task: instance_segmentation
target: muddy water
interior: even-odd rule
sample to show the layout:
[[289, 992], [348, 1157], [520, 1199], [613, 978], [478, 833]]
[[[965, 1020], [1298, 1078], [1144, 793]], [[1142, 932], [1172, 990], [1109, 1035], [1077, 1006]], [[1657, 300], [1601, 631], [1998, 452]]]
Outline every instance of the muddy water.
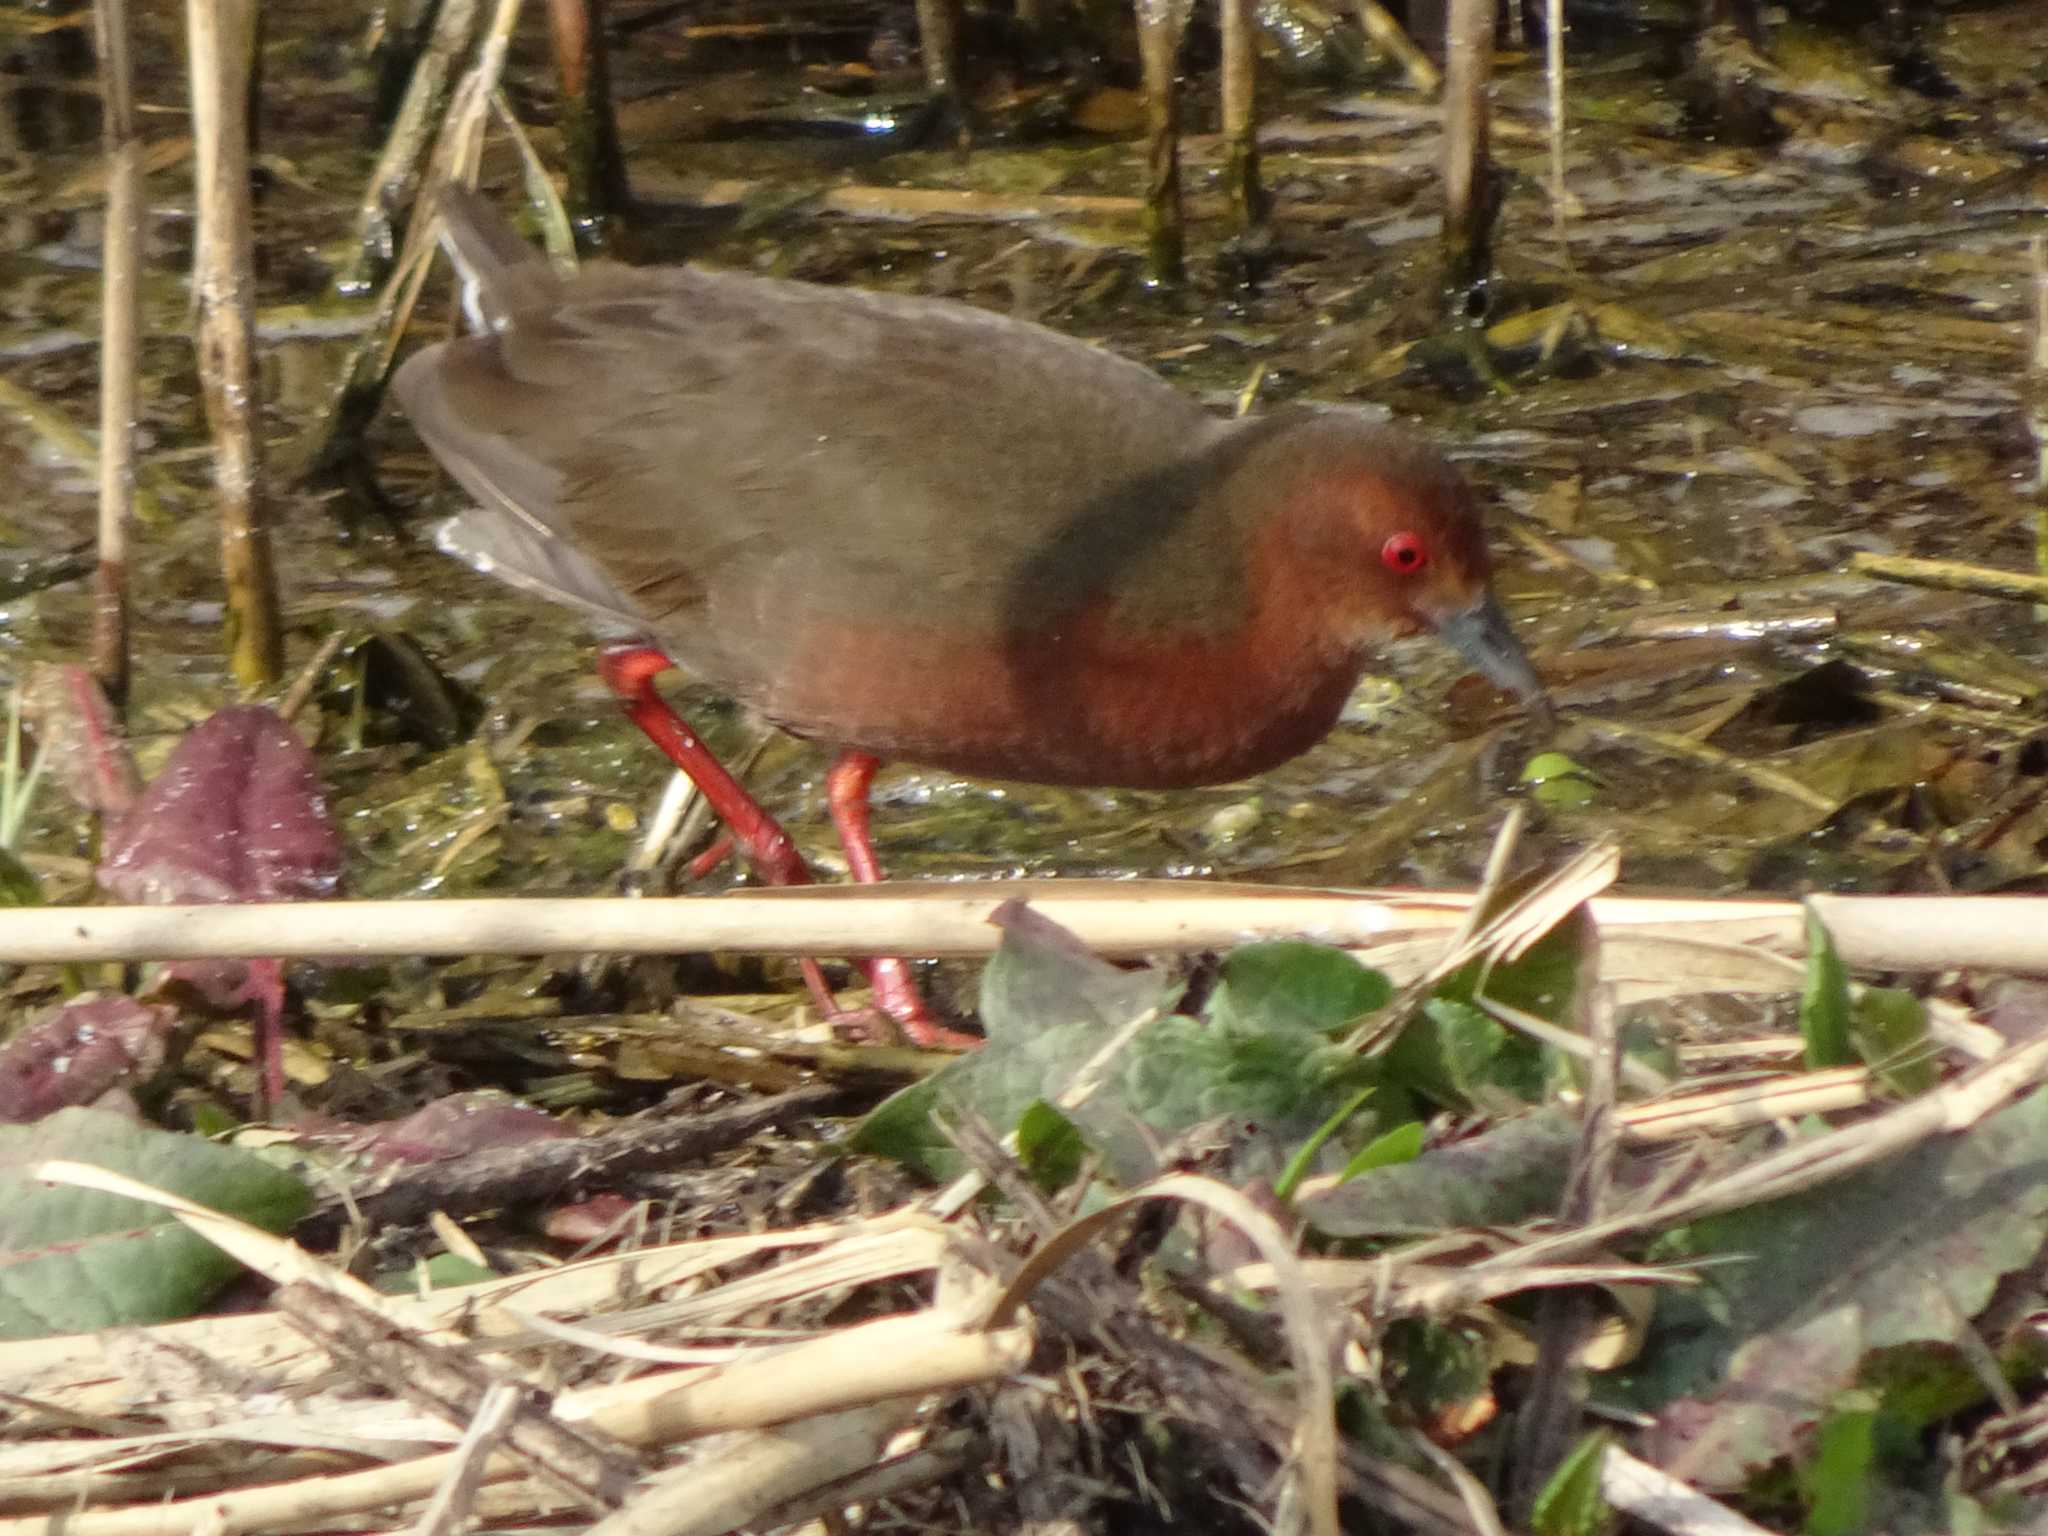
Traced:
[[[1124, 124], [1127, 98], [1077, 87], [1025, 109], [1068, 130], [953, 153], [898, 148], [905, 80], [858, 73], [888, 54], [895, 19], [850, 6], [779, 15], [772, 40], [707, 42], [679, 17], [631, 28], [616, 60], [634, 181], [673, 208], [656, 237], [669, 253], [794, 276], [952, 295], [1104, 340], [1225, 409], [1256, 376], [1259, 398], [1344, 400], [1415, 421], [1446, 443], [1496, 503], [1503, 593], [1567, 709], [1564, 734], [1545, 745], [1427, 641], [1393, 647], [1329, 742], [1259, 783], [1159, 796], [993, 786], [895, 768], [877, 786], [879, 847], [899, 873], [1214, 872], [1327, 882], [1468, 880], [1527, 756], [1547, 744], [1569, 761], [1538, 798], [1539, 843], [1620, 832], [1635, 880], [1710, 888], [1995, 886], [2034, 879], [2040, 865], [2029, 739], [2040, 718], [2041, 627], [2026, 607], [1885, 586], [1840, 572], [1854, 551], [1913, 553], [2025, 568], [2033, 563], [2033, 448], [2022, 409], [2028, 238], [2047, 214], [2048, 5], [2014, 3], [1956, 14], [1924, 41], [1947, 94], [1908, 91], [1850, 39], [1786, 35], [1761, 109], [1769, 142], [1733, 143], [1694, 113], [1667, 38], [1589, 52], [1573, 82], [1562, 220], [1552, 207], [1535, 61], [1507, 58], [1497, 133], [1507, 184], [1491, 372], [1434, 332], [1435, 129], [1397, 83], [1286, 84], [1266, 133], [1279, 239], [1255, 286], [1224, 249], [1211, 142], [1190, 145], [1192, 289], [1174, 300], [1144, 290], [1136, 218], [1114, 206], [1058, 217], [1024, 216], [1043, 195], [1134, 196], [1139, 156]], [[295, 666], [333, 629], [399, 633], [482, 707], [480, 735], [437, 746], [398, 686], [344, 667], [321, 692], [321, 747], [348, 817], [353, 888], [366, 894], [604, 890], [662, 773], [592, 680], [580, 621], [451, 566], [423, 537], [440, 488], [402, 422], [373, 434], [380, 513], [357, 490], [283, 488], [274, 503]], [[144, 438], [166, 521], [141, 531], [137, 723], [149, 752], [223, 696], [203, 431], [185, 330], [190, 170], [174, 34], [145, 14], [151, 211]], [[281, 452], [314, 419], [341, 356], [353, 312], [326, 296], [373, 156], [369, 80], [347, 8], [293, 7], [266, 39], [259, 230], [272, 446]], [[74, 31], [0, 35], [11, 64], [0, 145], [0, 379], [48, 412], [94, 420], [97, 130]], [[29, 418], [0, 424], [0, 558], [31, 564], [81, 544], [92, 526], [91, 474]], [[0, 673], [82, 646], [88, 601], [75, 582], [0, 602]], [[838, 862], [822, 820], [820, 755], [776, 740], [751, 777], [823, 865]], [[535, 16], [514, 57], [513, 95], [547, 154], [548, 81]], [[29, 840], [62, 886], [83, 846], [76, 817], [47, 797]], [[930, 217], [903, 189], [976, 192], [976, 217]], [[746, 728], [713, 703], [701, 717], [716, 743], [743, 745]], [[500, 144], [485, 175], [505, 187], [517, 171]]]

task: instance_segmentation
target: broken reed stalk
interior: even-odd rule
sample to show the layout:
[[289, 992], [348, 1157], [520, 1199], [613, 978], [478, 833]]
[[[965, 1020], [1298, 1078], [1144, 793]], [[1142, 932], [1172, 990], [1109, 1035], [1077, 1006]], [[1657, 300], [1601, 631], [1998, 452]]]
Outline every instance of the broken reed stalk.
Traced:
[[2040, 575], [1974, 565], [1965, 562], [1904, 556], [1890, 556], [1861, 551], [1852, 554], [1846, 568], [1851, 573], [1940, 590], [1957, 591], [2043, 604], [2048, 602], [2048, 572]]
[[957, 145], [964, 153], [971, 137], [968, 121], [963, 78], [963, 0], [916, 0], [915, 9], [927, 88], [956, 115]]
[[255, 372], [249, 97], [255, 35], [255, 0], [187, 0], [196, 172], [197, 230], [194, 285], [199, 304], [198, 333], [199, 371], [213, 443], [226, 605], [226, 639], [231, 672], [245, 690], [269, 686], [281, 676], [283, 648], [276, 580], [263, 504], [260, 394]]
[[[380, 289], [368, 322], [343, 363], [329, 404], [286, 454], [290, 479], [322, 479], [339, 475], [356, 459], [363, 435], [382, 403], [385, 384], [432, 258], [434, 225], [413, 217]], [[423, 124], [432, 133], [423, 171], [406, 171], [415, 204], [421, 188], [452, 179], [474, 182], [491, 100], [497, 89], [512, 33], [522, 8], [520, 0], [497, 0], [480, 28], [473, 10], [467, 14], [460, 38], [437, 31], [433, 48], [464, 46], [475, 36], [475, 61], [449, 92], [433, 120]], [[380, 184], [374, 181], [367, 198], [376, 199]]]
[[142, 144], [136, 128], [130, 31], [126, 0], [95, 0], [94, 19], [102, 89], [104, 146], [107, 160], [107, 192], [103, 241], [97, 556], [88, 666], [117, 710], [126, 698], [130, 667], [128, 543], [135, 501], [140, 287]]
[[1488, 138], [1488, 92], [1492, 72], [1495, 0], [1451, 0], [1443, 96], [1445, 213], [1442, 240], [1445, 297], [1452, 316], [1473, 321], [1484, 317], [1484, 288], [1491, 269], [1490, 240], [1494, 209], [1493, 179]]
[[1566, 25], [1562, 0], [1546, 0], [1546, 76], [1549, 125], [1549, 173], [1553, 228], [1563, 266], [1568, 273], [1572, 271], [1565, 166], [1565, 63], [1563, 42]]
[[1180, 185], [1178, 117], [1180, 86], [1177, 60], [1192, 0], [1135, 0], [1146, 122], [1143, 214], [1148, 282], [1155, 286], [1178, 286], [1184, 278], [1184, 215]]
[[1239, 232], [1251, 232], [1265, 225], [1270, 201], [1261, 180], [1257, 131], [1256, 84], [1257, 51], [1255, 36], [1254, 0], [1218, 0], [1221, 38], [1221, 117], [1226, 159], [1225, 186]]
[[567, 173], [567, 204], [574, 228], [600, 234], [606, 225], [626, 212], [629, 197], [624, 155], [620, 143], [610, 84], [608, 48], [604, 30], [604, 0], [548, 0], [547, 15], [560, 88], [558, 121]]
[[[2036, 514], [2036, 565], [2044, 579], [2048, 579], [2048, 241], [2038, 232], [2030, 241], [2031, 297], [2031, 346], [2023, 392], [2036, 451], [2035, 495], [2039, 504]], [[2048, 616], [2037, 606], [2037, 617]]]
[[458, 62], [467, 53], [476, 34], [482, 0], [443, 0], [435, 15], [431, 36], [413, 64], [405, 95], [359, 206], [355, 255], [336, 285], [342, 292], [362, 292], [381, 284], [395, 258], [398, 242], [394, 221], [400, 210], [410, 210], [418, 194], [425, 152], [443, 117]]
[[1413, 43], [1402, 26], [1378, 0], [1356, 0], [1356, 13], [1362, 28], [1373, 42], [1392, 57], [1401, 67], [1412, 89], [1426, 95], [1435, 95], [1443, 82], [1441, 74], [1425, 53]]

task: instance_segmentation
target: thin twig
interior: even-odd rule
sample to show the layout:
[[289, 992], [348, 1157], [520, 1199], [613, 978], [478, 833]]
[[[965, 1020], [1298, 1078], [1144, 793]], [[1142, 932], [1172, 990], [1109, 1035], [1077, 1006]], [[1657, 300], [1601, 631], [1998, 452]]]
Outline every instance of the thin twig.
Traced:
[[1862, 551], [1851, 555], [1847, 569], [1852, 573], [1941, 590], [1959, 591], [2037, 603], [2048, 602], [2048, 575], [2037, 575], [1970, 564], [1966, 562], [1883, 555]]

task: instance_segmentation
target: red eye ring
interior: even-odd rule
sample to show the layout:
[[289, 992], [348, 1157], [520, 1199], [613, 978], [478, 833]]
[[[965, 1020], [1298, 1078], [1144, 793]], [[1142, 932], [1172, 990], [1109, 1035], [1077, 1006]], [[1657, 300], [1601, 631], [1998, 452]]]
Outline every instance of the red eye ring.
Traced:
[[1402, 575], [1410, 575], [1420, 571], [1429, 563], [1428, 549], [1423, 539], [1412, 531], [1402, 531], [1389, 536], [1381, 548], [1382, 563], [1392, 572]]

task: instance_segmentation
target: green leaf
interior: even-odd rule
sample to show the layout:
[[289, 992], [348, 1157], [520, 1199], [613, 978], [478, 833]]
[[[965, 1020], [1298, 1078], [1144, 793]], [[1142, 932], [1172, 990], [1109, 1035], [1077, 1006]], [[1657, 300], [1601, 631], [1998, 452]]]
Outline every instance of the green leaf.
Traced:
[[[1918, 1435], [1954, 1415], [1988, 1401], [1986, 1378], [1950, 1343], [1919, 1343], [1875, 1351], [1864, 1363], [1858, 1374], [1858, 1385], [1876, 1393], [1887, 1418], [1909, 1435]], [[2039, 1379], [2042, 1362], [2028, 1334], [2021, 1337], [2029, 1348], [2005, 1351], [1999, 1363], [2007, 1380], [2017, 1384]]]
[[1412, 1318], [1392, 1320], [1381, 1334], [1382, 1371], [1390, 1392], [1408, 1417], [1430, 1423], [1447, 1414], [1458, 1417], [1458, 1410], [1489, 1392], [1494, 1363], [1488, 1342], [1482, 1335], [1426, 1319]]
[[0, 908], [18, 908], [42, 906], [44, 902], [39, 880], [13, 851], [0, 846]]
[[1857, 994], [1851, 1009], [1851, 1039], [1858, 1056], [1877, 1073], [1888, 1090], [1902, 1097], [1913, 1097], [1932, 1089], [1938, 1077], [1924, 1006], [1916, 996], [1902, 989], [1869, 987]]
[[443, 1252], [426, 1259], [380, 1271], [371, 1280], [373, 1287], [383, 1293], [401, 1296], [485, 1283], [502, 1277], [488, 1266], [454, 1253]]
[[1342, 1171], [1341, 1181], [1348, 1181], [1383, 1167], [1389, 1167], [1411, 1162], [1420, 1155], [1425, 1141], [1425, 1128], [1420, 1121], [1411, 1121], [1387, 1131], [1375, 1139], [1355, 1155]]
[[1480, 994], [1563, 1027], [1571, 1027], [1583, 960], [1597, 948], [1597, 934], [1586, 906], [1577, 907], [1512, 963], [1489, 966], [1477, 958], [1437, 988], [1436, 996], [1473, 1003]]
[[1857, 1536], [1870, 1528], [1871, 1497], [1876, 1447], [1876, 1409], [1868, 1393], [1844, 1394], [1855, 1406], [1832, 1414], [1820, 1427], [1813, 1459], [1801, 1476], [1810, 1505], [1804, 1527], [1805, 1536]]
[[1612, 1437], [1608, 1431], [1597, 1430], [1584, 1436], [1565, 1458], [1531, 1504], [1530, 1525], [1536, 1536], [1598, 1536], [1615, 1526], [1615, 1517], [1601, 1492], [1601, 1477], [1604, 1459]]
[[1805, 928], [1809, 954], [1799, 1013], [1800, 1030], [1805, 1043], [1805, 1064], [1810, 1070], [1849, 1065], [1858, 1060], [1850, 1040], [1850, 992], [1846, 970], [1814, 908], [1806, 906]]
[[1274, 1188], [1275, 1197], [1284, 1203], [1292, 1198], [1293, 1193], [1311, 1169], [1317, 1152], [1359, 1111], [1377, 1090], [1369, 1084], [1357, 1092], [1317, 1128], [1288, 1162]]
[[42, 1183], [28, 1174], [47, 1159], [77, 1160], [116, 1171], [275, 1232], [289, 1228], [310, 1206], [309, 1190], [298, 1178], [245, 1151], [151, 1128], [103, 1110], [67, 1109], [31, 1125], [0, 1128], [0, 1338], [26, 1338], [188, 1317], [240, 1270], [238, 1263], [157, 1206], [95, 1191]]
[[1390, 980], [1338, 948], [1298, 941], [1275, 941], [1250, 944], [1231, 952], [1223, 962], [1221, 979], [1204, 1014], [1214, 1024], [1227, 1029], [1290, 1029], [1333, 1035], [1386, 1006], [1395, 992]]
[[[1155, 1014], [1101, 1074], [1092, 1094], [1066, 1113], [1113, 1180], [1129, 1185], [1157, 1173], [1157, 1148], [1195, 1127], [1219, 1122], [1227, 1127], [1228, 1177], [1281, 1180], [1290, 1158], [1303, 1152], [1338, 1166], [1356, 1147], [1333, 1144], [1340, 1135], [1363, 1140], [1384, 1127], [1375, 1116], [1357, 1116], [1357, 1101], [1377, 1084], [1380, 1067], [1331, 1038], [1392, 995], [1387, 981], [1335, 949], [1296, 943], [1252, 945], [1227, 957], [1202, 1020], [1171, 1012], [1179, 985], [1157, 971], [1120, 969], [1088, 954], [1073, 937], [1018, 904], [1004, 920], [1005, 939], [984, 975], [981, 1006], [990, 1044], [878, 1106], [855, 1134], [854, 1147], [897, 1158], [937, 1179], [957, 1172], [960, 1161], [936, 1130], [932, 1113], [974, 1114], [1003, 1134], [1036, 1102], [1062, 1103], [1069, 1082], [1126, 1023]], [[1405, 1102], [1389, 1114], [1407, 1118]]]
[[1530, 1038], [1503, 1025], [1479, 1007], [1459, 999], [1440, 996], [1425, 1002], [1419, 1017], [1405, 1028], [1386, 1054], [1385, 1071], [1391, 1080], [1438, 1104], [1455, 1109], [1501, 1108], [1503, 1097], [1524, 1103], [1540, 1102], [1544, 1094], [1544, 1050]]
[[1105, 1036], [1148, 1009], [1171, 1007], [1179, 989], [1154, 968], [1125, 969], [1090, 954], [1075, 936], [1018, 903], [1004, 923], [1004, 941], [983, 971], [978, 1012], [992, 1044], [1018, 1044], [1053, 1031], [1076, 1029]]
[[1590, 805], [1597, 798], [1599, 781], [1596, 775], [1566, 755], [1555, 752], [1542, 752], [1532, 757], [1525, 766], [1520, 777], [1522, 783], [1529, 786], [1531, 797], [1547, 808], [1559, 810], [1576, 810]]
[[1544, 1101], [1551, 1054], [1526, 1034], [1503, 1025], [1478, 1004], [1482, 996], [1564, 1028], [1573, 1027], [1581, 964], [1594, 940], [1590, 916], [1577, 908], [1512, 964], [1488, 966], [1477, 958], [1448, 978], [1390, 1045], [1385, 1058], [1388, 1079], [1448, 1108], [1505, 1111]]
[[1017, 1126], [1017, 1149], [1019, 1161], [1041, 1190], [1050, 1193], [1069, 1186], [1079, 1175], [1088, 1151], [1083, 1137], [1073, 1122], [1053, 1105], [1040, 1099], [1026, 1109]]
[[1581, 1131], [1575, 1118], [1559, 1108], [1532, 1111], [1476, 1137], [1433, 1148], [1409, 1162], [1377, 1168], [1302, 1201], [1295, 1206], [1305, 1220], [1324, 1233], [1344, 1238], [1440, 1231], [1448, 1227], [1507, 1225], [1555, 1213]]
[[[1689, 1480], [1711, 1491], [1740, 1487], [1758, 1467], [1781, 1461], [1827, 1419], [1883, 1353], [1910, 1346], [1959, 1347], [2003, 1278], [2035, 1262], [2048, 1233], [2048, 1091], [2041, 1090], [1965, 1130], [1931, 1140], [1809, 1192], [1708, 1218], [1670, 1233], [1651, 1247], [1652, 1261], [1695, 1265], [1699, 1287], [1660, 1295], [1652, 1339], [1640, 1365], [1616, 1382], [1640, 1405], [1657, 1409], [1657, 1421], [1645, 1438], [1651, 1460], [1682, 1451]], [[1910, 1429], [1916, 1402], [1900, 1390], [1896, 1413]]]
[[[897, 1159], [936, 1181], [956, 1176], [966, 1165], [938, 1130], [933, 1114], [976, 1115], [1006, 1135], [1034, 1102], [1055, 1101], [1112, 1034], [1145, 1013], [1171, 1007], [1179, 985], [1150, 967], [1129, 972], [1090, 955], [1072, 935], [1014, 902], [1002, 908], [1004, 938], [983, 974], [980, 1008], [989, 1043], [893, 1096], [869, 1114], [851, 1138], [854, 1149]], [[1152, 1140], [1127, 1105], [1129, 1062], [1168, 1021], [1151, 1025], [1127, 1051], [1118, 1085], [1105, 1085], [1075, 1117], [1081, 1130], [1108, 1161], [1114, 1176], [1135, 1181], [1150, 1175]]]

